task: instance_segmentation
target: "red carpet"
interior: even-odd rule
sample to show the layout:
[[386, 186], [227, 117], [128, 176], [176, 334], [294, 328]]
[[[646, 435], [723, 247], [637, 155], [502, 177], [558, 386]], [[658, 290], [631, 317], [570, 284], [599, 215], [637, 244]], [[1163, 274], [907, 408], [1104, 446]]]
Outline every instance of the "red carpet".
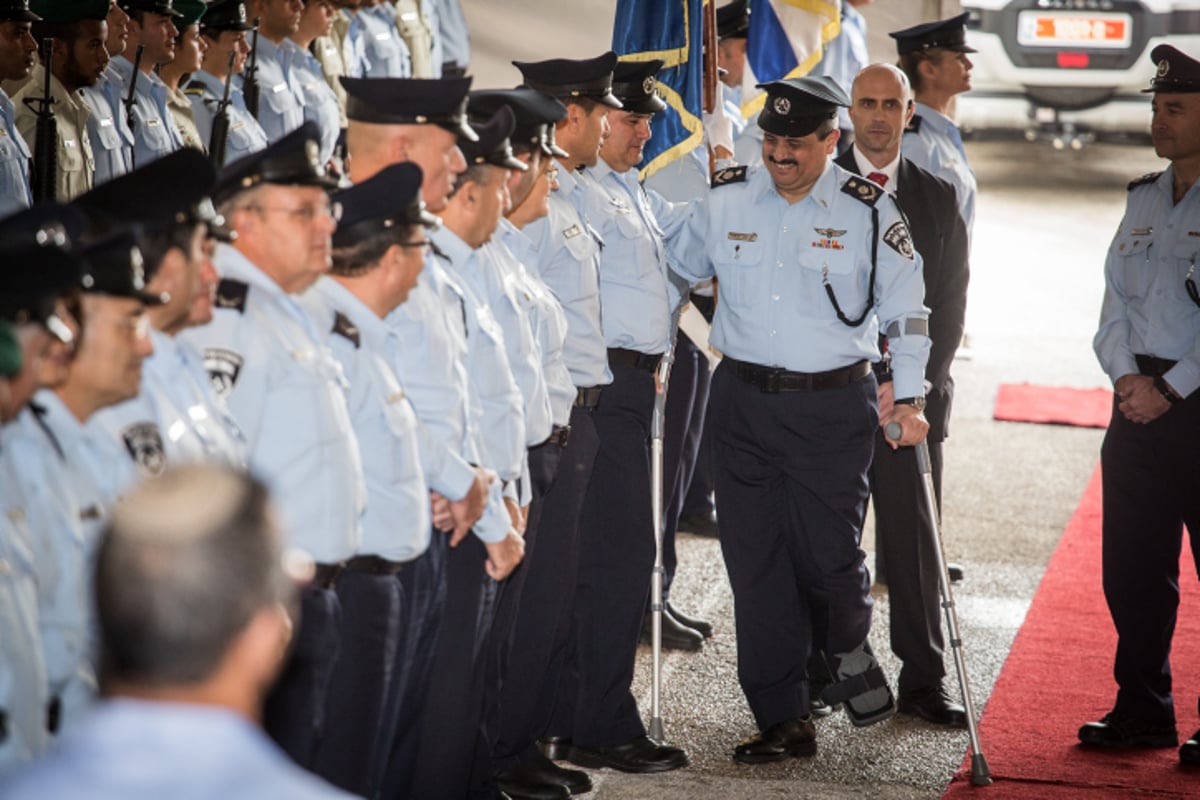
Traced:
[[1029, 384], [1001, 384], [998, 391], [994, 412], [994, 419], [1004, 421], [1060, 424], [1083, 427], [1107, 428], [1112, 409], [1112, 391], [1104, 388], [1086, 389], [1038, 386]]
[[[1116, 637], [1101, 590], [1101, 481], [1098, 467], [1053, 556], [980, 721], [980, 738], [995, 784], [976, 788], [969, 783], [969, 765], [966, 761], [943, 796], [952, 800], [1008, 798], [1058, 800], [1069, 798], [1169, 798], [1200, 797], [1200, 772], [1180, 768], [1176, 749], [1100, 753], [1077, 745], [1076, 731], [1083, 722], [1098, 719], [1111, 708], [1116, 688], [1110, 669]], [[1195, 569], [1185, 540], [1180, 579], [1183, 594], [1173, 649], [1177, 722], [1182, 739], [1198, 729], [1196, 701], [1200, 685], [1200, 595]]]

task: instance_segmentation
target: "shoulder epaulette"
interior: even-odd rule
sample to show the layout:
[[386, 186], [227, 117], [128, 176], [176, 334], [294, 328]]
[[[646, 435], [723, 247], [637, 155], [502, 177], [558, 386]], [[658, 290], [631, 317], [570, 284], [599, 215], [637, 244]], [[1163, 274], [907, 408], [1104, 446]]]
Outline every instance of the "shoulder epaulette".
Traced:
[[1158, 179], [1162, 175], [1161, 171], [1146, 174], [1130, 182], [1127, 187], [1127, 191], [1131, 191], [1140, 186], [1152, 183]]
[[717, 171], [712, 176], [711, 184], [713, 188], [729, 184], [742, 182], [746, 181], [748, 173], [748, 167], [744, 165], [725, 168]]
[[191, 95], [203, 95], [206, 89], [206, 87], [204, 83], [198, 80], [193, 80], [184, 89], [185, 93]]
[[874, 206], [877, 200], [884, 192], [879, 186], [864, 178], [857, 176], [850, 176], [843, 184], [841, 188], [843, 192], [870, 206]]
[[243, 313], [245, 309], [250, 287], [244, 282], [226, 278], [220, 281], [215, 300], [215, 306], [219, 309], [231, 309]]
[[348, 317], [340, 312], [336, 312], [332, 330], [332, 332], [342, 336], [352, 343], [356, 349], [360, 347], [360, 335], [359, 330]]
[[920, 115], [914, 115], [906, 127], [905, 132], [911, 132], [915, 133], [919, 132], [923, 119]]

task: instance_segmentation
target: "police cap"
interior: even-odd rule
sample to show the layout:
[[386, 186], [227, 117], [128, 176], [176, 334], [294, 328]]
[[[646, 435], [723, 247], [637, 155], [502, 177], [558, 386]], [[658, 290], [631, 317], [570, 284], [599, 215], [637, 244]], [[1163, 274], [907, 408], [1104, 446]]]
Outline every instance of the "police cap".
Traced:
[[29, 0], [0, 0], [0, 21], [10, 21], [33, 22], [40, 21], [41, 17], [30, 10]]
[[514, 127], [514, 114], [508, 106], [501, 106], [485, 124], [471, 124], [477, 135], [477, 142], [462, 142], [459, 146], [468, 165], [477, 165], [488, 164], [508, 169], [512, 169], [524, 172], [529, 167], [514, 156], [509, 139]]
[[891, 32], [889, 36], [896, 40], [899, 55], [939, 48], [956, 52], [973, 53], [977, 51], [966, 44], [965, 27], [969, 14], [965, 12], [957, 16], [943, 20], [925, 23], [904, 30]]
[[208, 6], [204, 0], [174, 0], [174, 9], [182, 14], [175, 22], [176, 27], [181, 31], [193, 25], [198, 24], [206, 12]]
[[514, 116], [514, 129], [509, 138], [513, 145], [531, 150], [540, 148], [547, 156], [567, 156], [564, 151], [551, 149], [551, 138], [545, 129], [567, 116], [565, 106], [555, 98], [529, 88], [517, 88], [506, 90], [479, 90], [470, 93], [467, 112], [473, 122], [486, 122], [501, 106], [509, 106]]
[[332, 239], [334, 247], [346, 247], [398, 225], [420, 225], [436, 228], [442, 220], [426, 211], [421, 197], [422, 171], [415, 163], [407, 162], [388, 166], [369, 179], [333, 194], [331, 200], [342, 207], [342, 217]]
[[512, 62], [521, 72], [526, 86], [563, 100], [589, 98], [619, 110], [623, 106], [611, 93], [612, 74], [618, 58], [614, 52], [609, 51], [593, 59], [555, 59], [537, 62]]
[[173, 0], [117, 0], [117, 5], [127, 12], [133, 11], [154, 13], [175, 18], [183, 16], [174, 7]]
[[747, 0], [734, 0], [736, 1], [717, 8], [716, 13], [718, 39], [737, 38], [747, 38], [749, 31], [749, 15]]
[[202, 29], [220, 31], [248, 31], [254, 28], [253, 22], [248, 21], [244, 0], [217, 0], [209, 4], [200, 21]]
[[94, 20], [106, 20], [110, 5], [109, 0], [29, 0], [29, 8], [44, 21], [51, 23], [63, 23], [89, 19]]
[[119, 229], [93, 242], [83, 250], [84, 268], [81, 284], [85, 292], [135, 299], [149, 305], [159, 305], [169, 300], [169, 295], [146, 292], [144, 261], [138, 242], [140, 232], [136, 226]]
[[320, 157], [320, 136], [318, 126], [309, 119], [299, 127], [262, 150], [250, 154], [228, 164], [219, 174], [217, 186], [213, 194], [213, 201], [219, 204], [242, 192], [264, 183], [293, 186], [313, 186], [329, 189], [337, 188], [337, 181], [326, 173]]
[[466, 107], [471, 78], [416, 79], [412, 78], [356, 78], [340, 77], [340, 81], [347, 94], [346, 112], [348, 119], [367, 123], [408, 125], [417, 124], [432, 124], [443, 128], [466, 140], [472, 140], [475, 135], [466, 121]]
[[86, 224], [86, 217], [75, 207], [50, 203], [39, 203], [28, 209], [0, 221], [0, 265], [7, 265], [0, 268], [0, 318], [18, 324], [33, 322], [41, 323], [57, 338], [67, 344], [73, 339], [69, 326], [56, 315], [55, 305], [59, 297], [80, 286], [82, 271], [82, 261], [78, 251], [72, 249], [74, 243], [82, 233]]
[[664, 110], [668, 107], [658, 93], [656, 77], [664, 63], [661, 59], [649, 61], [620, 61], [614, 68], [612, 91], [621, 103], [625, 111], [636, 114], [653, 114]]
[[1142, 92], [1181, 93], [1189, 93], [1200, 92], [1200, 62], [1169, 44], [1160, 44], [1151, 51], [1151, 59], [1157, 66], [1157, 71], [1151, 82], [1151, 86]]
[[836, 118], [838, 107], [849, 107], [851, 102], [837, 82], [829, 76], [792, 78], [756, 85], [766, 91], [767, 95], [763, 109], [758, 118], [758, 124], [763, 131], [784, 137], [803, 137], [815, 131], [824, 120]]
[[221, 225], [210, 198], [216, 182], [216, 172], [209, 159], [196, 149], [184, 148], [104, 183], [77, 198], [74, 203], [87, 214], [93, 234], [101, 235], [117, 227], [139, 222], [145, 233], [152, 234], [169, 229], [174, 226], [202, 223], [213, 227]]

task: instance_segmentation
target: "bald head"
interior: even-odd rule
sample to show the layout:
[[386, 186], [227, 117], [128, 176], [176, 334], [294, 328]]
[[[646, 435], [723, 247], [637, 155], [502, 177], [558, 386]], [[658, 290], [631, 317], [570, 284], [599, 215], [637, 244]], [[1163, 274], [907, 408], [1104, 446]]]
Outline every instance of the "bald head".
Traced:
[[854, 130], [856, 147], [877, 167], [882, 167], [894, 160], [899, 154], [903, 131], [912, 115], [914, 106], [909, 82], [903, 71], [892, 64], [871, 64], [858, 73], [853, 83], [851, 94], [852, 103], [849, 114]]
[[430, 124], [388, 124], [370, 123], [351, 119], [347, 133], [347, 149], [349, 156], [349, 178], [356, 184], [367, 180], [386, 167], [394, 164], [411, 162], [422, 168], [423, 176], [422, 197], [429, 211], [436, 213], [444, 209], [448, 198], [452, 191], [456, 177], [466, 169], [466, 162], [457, 145], [457, 136], [441, 127]]

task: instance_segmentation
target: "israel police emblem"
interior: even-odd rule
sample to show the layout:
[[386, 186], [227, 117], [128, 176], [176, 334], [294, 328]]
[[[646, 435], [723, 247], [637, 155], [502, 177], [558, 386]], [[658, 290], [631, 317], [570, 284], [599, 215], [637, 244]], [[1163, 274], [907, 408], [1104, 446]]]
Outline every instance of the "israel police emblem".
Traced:
[[152, 477], [162, 474], [166, 466], [166, 459], [162, 438], [157, 426], [152, 422], [142, 422], [130, 426], [122, 432], [122, 438], [127, 450], [144, 475]]
[[1171, 65], [1167, 59], [1164, 59], [1159, 62], [1157, 70], [1157, 77], [1161, 78], [1166, 76], [1168, 73]]
[[894, 222], [884, 234], [884, 242], [907, 260], [914, 260], [914, 249], [910, 235], [906, 225], [902, 222]]
[[782, 116], [786, 116], [790, 113], [791, 104], [789, 99], [785, 97], [777, 97], [773, 102], [773, 108], [776, 113]]
[[214, 390], [219, 396], [226, 397], [233, 389], [243, 364], [243, 358], [235, 352], [221, 348], [209, 348], [204, 351], [204, 364]]

